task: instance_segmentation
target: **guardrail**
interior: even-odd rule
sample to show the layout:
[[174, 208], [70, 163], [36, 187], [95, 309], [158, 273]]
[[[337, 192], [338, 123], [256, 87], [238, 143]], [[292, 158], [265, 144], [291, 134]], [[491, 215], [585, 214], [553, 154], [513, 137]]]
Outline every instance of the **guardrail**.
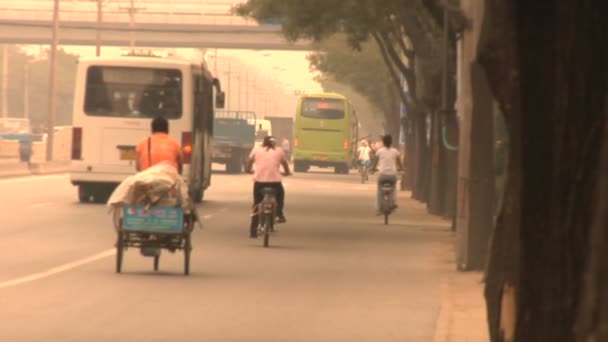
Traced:
[[[231, 7], [238, 2], [225, 3], [220, 2], [172, 0], [147, 0], [143, 3], [136, 2], [133, 8], [133, 18], [135, 23], [166, 24], [232, 25], [245, 26], [259, 26], [255, 21], [231, 14]], [[21, 0], [3, 2], [0, 6], [0, 20], [20, 20], [25, 18], [29, 21], [52, 21], [53, 5], [53, 0]], [[81, 22], [86, 21], [97, 22], [97, 1], [61, 1], [59, 13], [60, 22], [71, 21]], [[129, 23], [131, 19], [130, 1], [111, 0], [103, 2], [102, 15], [102, 21], [110, 23]]]

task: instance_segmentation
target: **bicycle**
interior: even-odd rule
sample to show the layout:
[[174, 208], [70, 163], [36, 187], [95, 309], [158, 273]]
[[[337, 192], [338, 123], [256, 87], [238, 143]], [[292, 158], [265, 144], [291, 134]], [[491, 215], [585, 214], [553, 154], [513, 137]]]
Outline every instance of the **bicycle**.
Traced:
[[[379, 212], [384, 216], [384, 223], [386, 226], [389, 222], [389, 216], [397, 207], [394, 201], [394, 191], [396, 191], [396, 181], [389, 180], [385, 180], [381, 182], [381, 192], [382, 198], [380, 204]], [[372, 169], [369, 171], [371, 175], [379, 170], [376, 169]], [[399, 170], [398, 174], [402, 174], [402, 170]]]
[[360, 160], [359, 163], [359, 172], [361, 176], [361, 184], [366, 183], [364, 182], [368, 180], [368, 168], [369, 168], [368, 164], [364, 161]]
[[389, 221], [389, 215], [395, 210], [396, 206], [393, 199], [393, 193], [395, 190], [395, 183], [391, 181], [385, 181], [381, 183], [382, 198], [380, 212], [382, 212], [384, 216], [384, 224], [387, 225]]
[[277, 206], [276, 193], [275, 189], [268, 187], [262, 189], [263, 197], [262, 201], [257, 205], [257, 213], [254, 213], [259, 216], [258, 224], [258, 228], [257, 235], [264, 234], [263, 244], [264, 248], [269, 246], [270, 235], [274, 230], [274, 223], [276, 218]]

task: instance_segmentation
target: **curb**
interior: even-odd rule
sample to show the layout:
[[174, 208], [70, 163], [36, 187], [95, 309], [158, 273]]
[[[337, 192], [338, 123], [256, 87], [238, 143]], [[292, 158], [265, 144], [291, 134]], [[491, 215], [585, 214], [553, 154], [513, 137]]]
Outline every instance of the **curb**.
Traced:
[[32, 163], [18, 162], [19, 163], [3, 164], [5, 165], [0, 164], [0, 178], [23, 177], [27, 176], [48, 174], [61, 173], [65, 173], [69, 171], [70, 163], [66, 162], [37, 163]]
[[48, 163], [35, 163], [30, 164], [29, 169], [32, 175], [48, 174], [55, 173], [64, 173], [69, 171], [70, 162], [52, 162]]
[[4, 178], [17, 177], [27, 176], [31, 175], [31, 172], [27, 164], [23, 163], [19, 163], [19, 166], [11, 165], [11, 167], [0, 167], [0, 178]]

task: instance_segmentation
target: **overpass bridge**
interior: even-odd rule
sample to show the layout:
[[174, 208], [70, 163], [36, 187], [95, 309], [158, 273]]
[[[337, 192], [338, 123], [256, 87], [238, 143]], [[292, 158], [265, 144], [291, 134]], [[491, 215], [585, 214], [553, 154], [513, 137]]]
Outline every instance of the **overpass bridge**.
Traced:
[[[310, 42], [288, 43], [281, 34], [281, 28], [277, 25], [260, 25], [255, 22], [230, 14], [231, 7], [242, 1], [234, 0], [218, 0], [212, 1], [192, 0], [62, 0], [60, 4], [59, 19], [59, 40], [61, 45], [95, 45], [97, 41], [97, 32], [100, 31], [100, 42], [102, 46], [129, 46], [133, 38], [135, 46], [150, 47], [217, 48], [230, 49], [299, 50], [311, 50]], [[53, 0], [21, 0], [0, 3], [0, 43], [25, 44], [51, 44]], [[99, 12], [98, 1], [102, 4]], [[97, 15], [101, 12], [101, 21]]]

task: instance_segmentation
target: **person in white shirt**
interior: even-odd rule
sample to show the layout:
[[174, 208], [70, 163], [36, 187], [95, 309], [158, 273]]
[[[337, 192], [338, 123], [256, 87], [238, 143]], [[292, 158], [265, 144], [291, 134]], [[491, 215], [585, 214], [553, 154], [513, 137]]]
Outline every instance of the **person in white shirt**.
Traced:
[[357, 153], [357, 158], [359, 165], [361, 169], [360, 170], [362, 173], [365, 169], [369, 169], [369, 168], [371, 164], [371, 157], [372, 151], [370, 147], [368, 145], [367, 141], [363, 140], [360, 147], [358, 148]]
[[[385, 135], [382, 139], [384, 147], [377, 150], [371, 167], [371, 172], [378, 172], [377, 183], [377, 188], [376, 209], [380, 215], [379, 211], [381, 206], [382, 192], [382, 184], [386, 182], [390, 182], [396, 185], [398, 172], [403, 171], [403, 166], [400, 158], [401, 154], [398, 150], [392, 147], [392, 135]], [[394, 208], [397, 208], [397, 202], [396, 191], [393, 191], [393, 198]]]
[[371, 156], [372, 150], [368, 145], [367, 141], [363, 140], [360, 147], [358, 148], [357, 155], [359, 163], [363, 166], [369, 167], [371, 164]]
[[[255, 164], [253, 195], [254, 206], [258, 204], [262, 201], [263, 197], [262, 189], [268, 187], [275, 189], [277, 202], [277, 212], [278, 222], [281, 223], [287, 222], [284, 215], [284, 205], [285, 193], [282, 184], [282, 175], [280, 171], [280, 166], [283, 166], [284, 174], [288, 176], [290, 172], [289, 166], [282, 149], [276, 146], [276, 142], [272, 136], [266, 136], [263, 141], [261, 146], [255, 147], [250, 154], [248, 163], [246, 168], [247, 172], [252, 173]], [[257, 238], [258, 215], [251, 216], [250, 237]]]

